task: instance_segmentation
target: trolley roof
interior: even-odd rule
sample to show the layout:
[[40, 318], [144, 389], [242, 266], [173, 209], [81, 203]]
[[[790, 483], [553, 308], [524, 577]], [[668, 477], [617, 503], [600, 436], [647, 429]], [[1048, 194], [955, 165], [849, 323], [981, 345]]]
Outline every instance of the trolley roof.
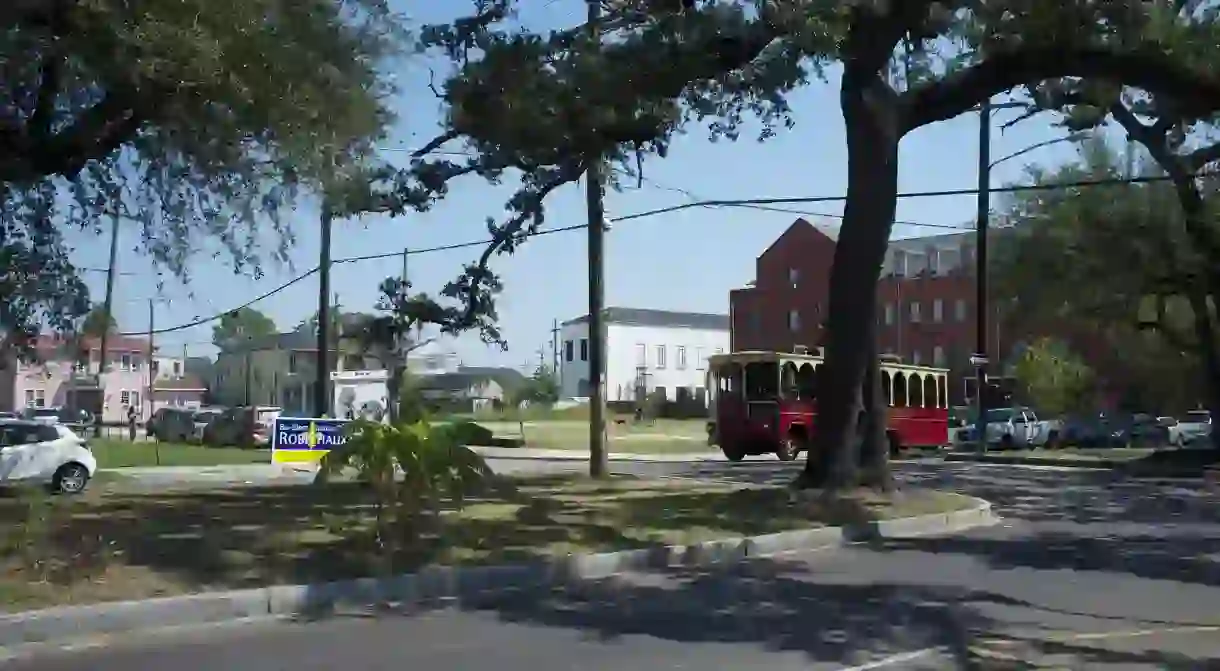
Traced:
[[[792, 363], [798, 366], [808, 363], [816, 367], [824, 363], [824, 357], [816, 354], [803, 354], [756, 350], [748, 350], [728, 353], [711, 355], [708, 359], [710, 366], [715, 367], [733, 364], [762, 363]], [[918, 365], [903, 363], [890, 355], [882, 355], [882, 364], [883, 368], [928, 373], [949, 373], [949, 368]]]

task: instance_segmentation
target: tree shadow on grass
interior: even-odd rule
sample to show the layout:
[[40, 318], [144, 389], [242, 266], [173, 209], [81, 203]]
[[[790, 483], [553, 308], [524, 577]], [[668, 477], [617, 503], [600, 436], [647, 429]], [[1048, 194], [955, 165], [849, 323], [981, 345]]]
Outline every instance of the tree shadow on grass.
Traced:
[[[448, 513], [413, 529], [394, 528], [389, 550], [376, 541], [372, 492], [357, 483], [146, 493], [100, 494], [92, 498], [49, 498], [43, 506], [22, 499], [0, 502], [0, 523], [26, 539], [5, 545], [34, 544], [36, 555], [0, 557], [6, 567], [33, 559], [37, 567], [10, 572], [1, 582], [39, 582], [42, 603], [139, 598], [160, 594], [285, 584], [313, 583], [413, 572], [432, 564], [529, 564], [572, 553], [648, 548], [717, 538], [745, 536], [816, 525], [815, 512], [789, 506], [781, 492], [753, 489], [730, 491], [722, 485], [702, 490], [671, 481], [627, 485], [576, 481], [570, 476], [555, 476], [468, 493], [462, 514]], [[18, 608], [43, 605], [23, 602]], [[869, 515], [866, 506], [855, 514]]]

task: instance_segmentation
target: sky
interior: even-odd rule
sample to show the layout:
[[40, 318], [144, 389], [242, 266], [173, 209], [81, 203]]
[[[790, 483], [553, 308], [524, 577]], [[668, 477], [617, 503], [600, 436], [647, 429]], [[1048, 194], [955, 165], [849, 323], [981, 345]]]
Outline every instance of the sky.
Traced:
[[[608, 193], [605, 207], [610, 218], [701, 199], [842, 196], [846, 187], [846, 145], [838, 98], [838, 72], [832, 69], [825, 82], [815, 82], [789, 96], [797, 125], [760, 144], [747, 132], [736, 142], [709, 142], [705, 128], [693, 128], [675, 141], [667, 158], [646, 161], [643, 184]], [[728, 292], [753, 280], [755, 258], [801, 214], [734, 208], [694, 208], [613, 225], [606, 237], [606, 305], [728, 314]], [[485, 345], [470, 335], [451, 343], [465, 365], [536, 366], [541, 348], [549, 362], [552, 323], [585, 315], [587, 303], [585, 231], [578, 230], [534, 238], [493, 263], [506, 285], [498, 307], [509, 351]], [[159, 289], [151, 262], [139, 252], [137, 231], [122, 226], [114, 314], [122, 332], [148, 329], [150, 298], [156, 328], [175, 326], [230, 310], [316, 266], [320, 247], [317, 209], [306, 203], [289, 216], [297, 241], [289, 265], [268, 267], [262, 279], [234, 273], [231, 264], [201, 253], [191, 266], [192, 280], [186, 287], [172, 281]], [[332, 255], [336, 259], [442, 246], [487, 238], [485, 218], [502, 216], [506, 187], [490, 187], [476, 177], [452, 183], [449, 196], [431, 211], [397, 217], [371, 217], [335, 222]], [[978, 115], [972, 113], [913, 132], [901, 144], [900, 192], [970, 189], [977, 185]], [[427, 88], [430, 67], [444, 67], [439, 61], [414, 56], [394, 69], [400, 91], [394, 103], [399, 118], [382, 151], [387, 160], [405, 162], [406, 151], [426, 143], [437, 132], [438, 102]], [[976, 203], [972, 196], [900, 199], [894, 238], [906, 238], [972, 228]], [[342, 311], [372, 310], [380, 280], [401, 272], [401, 257], [335, 265], [330, 282]], [[482, 250], [474, 248], [409, 255], [408, 273], [416, 289], [436, 293]], [[317, 311], [316, 275], [254, 305], [287, 331]], [[998, 125], [1016, 112], [996, 112], [991, 152], [996, 159], [1064, 134], [1037, 117], [1002, 131]], [[1020, 182], [1029, 163], [1052, 165], [1073, 159], [1076, 150], [1068, 143], [1039, 149], [994, 167], [992, 185]], [[584, 223], [584, 187], [572, 185], [553, 194], [547, 201], [547, 225], [557, 227]], [[549, 0], [529, 7], [520, 20], [528, 26], [575, 25], [584, 6], [579, 0]], [[211, 356], [211, 323], [156, 337], [159, 349]], [[78, 233], [70, 239], [76, 264], [96, 269], [105, 268], [108, 239]], [[412, 24], [450, 20], [470, 5], [452, 0], [412, 0]], [[841, 202], [789, 207], [825, 216], [829, 224], [843, 211]], [[89, 271], [85, 276], [98, 303], [104, 294], [105, 274]]]

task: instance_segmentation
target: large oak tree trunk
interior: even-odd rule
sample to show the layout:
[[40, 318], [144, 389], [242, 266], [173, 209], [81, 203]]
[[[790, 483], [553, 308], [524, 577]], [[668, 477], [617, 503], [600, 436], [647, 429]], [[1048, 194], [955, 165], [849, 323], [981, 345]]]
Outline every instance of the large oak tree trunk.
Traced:
[[804, 471], [794, 484], [799, 487], [850, 488], [858, 483], [859, 459], [855, 451], [859, 400], [867, 369], [877, 361], [875, 349], [876, 289], [895, 213], [898, 175], [899, 96], [878, 72], [854, 73], [848, 67], [841, 84], [841, 107], [845, 122], [849, 154], [847, 200], [830, 276], [828, 315], [826, 326], [826, 357], [820, 385], [818, 424], [813, 448]]
[[891, 491], [893, 484], [889, 463], [889, 441], [886, 433], [888, 410], [887, 397], [882, 386], [879, 354], [876, 336], [876, 320], [870, 320], [870, 333], [866, 341], [869, 345], [870, 362], [867, 366], [862, 387], [861, 398], [865, 412], [863, 416], [863, 426], [859, 428], [862, 435], [860, 460], [861, 468], [861, 484], [884, 491]]

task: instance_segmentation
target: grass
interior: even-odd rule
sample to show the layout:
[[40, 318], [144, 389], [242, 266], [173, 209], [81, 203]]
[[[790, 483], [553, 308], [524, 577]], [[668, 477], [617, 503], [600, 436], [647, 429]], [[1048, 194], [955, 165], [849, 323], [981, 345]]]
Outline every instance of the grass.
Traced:
[[[706, 443], [706, 420], [661, 420], [639, 423], [627, 419], [621, 423], [609, 420], [607, 427], [611, 452], [630, 453], [687, 453], [712, 450]], [[588, 421], [536, 421], [526, 420], [525, 424], [524, 445], [531, 448], [588, 451]], [[511, 438], [523, 437], [518, 421], [499, 421], [479, 421], [480, 425], [490, 430], [496, 437]]]
[[0, 562], [0, 608], [15, 611], [57, 604], [77, 604], [276, 584], [335, 580], [379, 574], [383, 571], [409, 572], [429, 564], [509, 563], [569, 554], [672, 544], [962, 508], [964, 497], [925, 490], [909, 490], [892, 499], [864, 493], [818, 503], [792, 503], [781, 489], [683, 481], [552, 477], [504, 481], [492, 491], [469, 499], [465, 509], [444, 511], [437, 523], [405, 543], [391, 558], [377, 549], [373, 533], [373, 503], [366, 488], [347, 482], [320, 487], [277, 487], [141, 494], [106, 486], [72, 498], [31, 495], [0, 499], [0, 524], [6, 529]]
[[169, 466], [206, 466], [270, 462], [270, 453], [266, 450], [243, 449], [230, 447], [209, 447], [176, 443], [134, 442], [101, 438], [89, 440], [89, 445], [98, 461], [99, 467], [104, 469], [126, 467]]

